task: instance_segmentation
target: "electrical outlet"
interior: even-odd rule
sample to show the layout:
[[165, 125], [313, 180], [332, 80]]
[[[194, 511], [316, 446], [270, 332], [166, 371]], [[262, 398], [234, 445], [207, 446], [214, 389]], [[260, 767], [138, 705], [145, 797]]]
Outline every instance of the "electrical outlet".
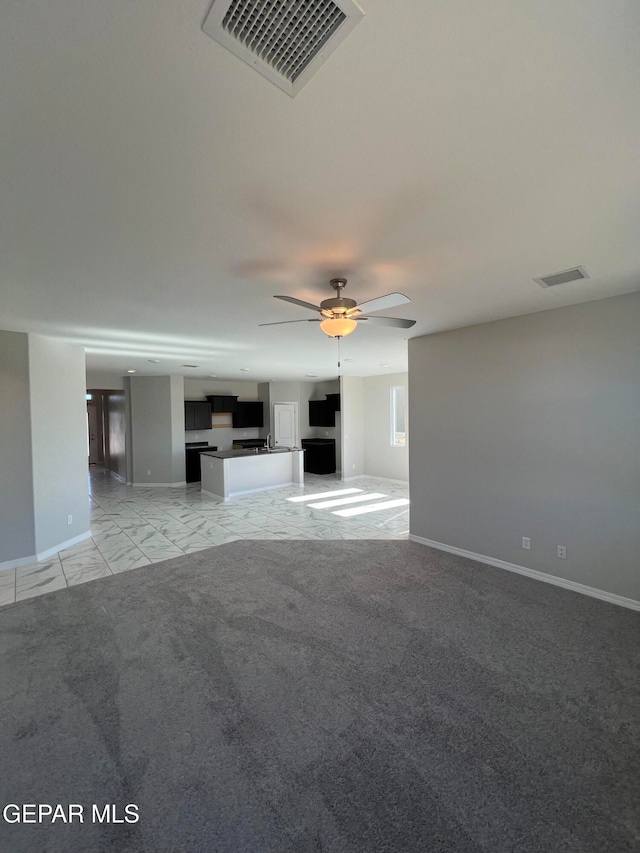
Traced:
[[67, 524], [70, 525], [73, 523], [73, 517], [70, 513], [67, 518]]
[[526, 550], [530, 550], [531, 546], [530, 538], [528, 537], [522, 537], [522, 548]]
[[564, 546], [557, 546], [557, 557], [561, 559], [566, 559], [566, 547]]
[[355, 470], [356, 466], [355, 464], [352, 464], [352, 469]]
[[147, 476], [150, 476], [151, 474], [151, 469], [147, 469], [146, 474], [147, 472]]

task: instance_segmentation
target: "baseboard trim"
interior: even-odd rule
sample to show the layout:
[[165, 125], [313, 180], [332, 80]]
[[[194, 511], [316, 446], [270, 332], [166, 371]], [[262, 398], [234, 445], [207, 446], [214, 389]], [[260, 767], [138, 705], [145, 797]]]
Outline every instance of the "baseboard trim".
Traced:
[[234, 498], [282, 488], [293, 486], [303, 488], [303, 485], [292, 482], [285, 483], [245, 490], [230, 493], [228, 497], [225, 497], [204, 489], [200, 489], [202, 493], [219, 499], [225, 502], [227, 502]]
[[480, 554], [415, 535], [410, 533], [409, 540], [433, 548], [465, 557], [489, 565], [500, 568], [592, 597], [633, 610], [640, 611], [640, 601], [618, 595], [559, 577], [505, 561]]
[[360, 474], [349, 477], [341, 478], [341, 482], [349, 482], [357, 480], [370, 480], [387, 482], [408, 487], [409, 481], [373, 475], [367, 474]]
[[45, 560], [49, 557], [75, 545], [91, 537], [91, 531], [86, 532], [56, 545], [54, 547], [38, 553], [14, 560], [7, 561], [0, 563], [0, 571], [13, 569]]
[[187, 485], [186, 481], [177, 481], [179, 482], [167, 483], [137, 482], [127, 483], [135, 488], [154, 487], [165, 487], [169, 488], [184, 487]]

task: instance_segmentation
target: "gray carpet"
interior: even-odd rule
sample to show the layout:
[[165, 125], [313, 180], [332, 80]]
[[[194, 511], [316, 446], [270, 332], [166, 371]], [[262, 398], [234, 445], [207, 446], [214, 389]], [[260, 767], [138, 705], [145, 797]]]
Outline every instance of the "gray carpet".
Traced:
[[[218, 853], [353, 853], [606, 852], [640, 851], [638, 614], [522, 577], [413, 544], [355, 540], [336, 542], [237, 542], [12, 605], [0, 610], [0, 803], [83, 804], [84, 824], [0, 825], [0, 849], [13, 853], [117, 851], [214, 851]], [[108, 825], [90, 823], [93, 804], [137, 805], [140, 822]]]

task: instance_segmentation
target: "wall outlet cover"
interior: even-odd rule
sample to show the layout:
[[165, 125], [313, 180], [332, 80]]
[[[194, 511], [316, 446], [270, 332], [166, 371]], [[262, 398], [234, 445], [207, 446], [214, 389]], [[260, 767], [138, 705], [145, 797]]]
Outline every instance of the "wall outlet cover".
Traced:
[[522, 548], [528, 550], [530, 550], [531, 545], [529, 537], [522, 537]]

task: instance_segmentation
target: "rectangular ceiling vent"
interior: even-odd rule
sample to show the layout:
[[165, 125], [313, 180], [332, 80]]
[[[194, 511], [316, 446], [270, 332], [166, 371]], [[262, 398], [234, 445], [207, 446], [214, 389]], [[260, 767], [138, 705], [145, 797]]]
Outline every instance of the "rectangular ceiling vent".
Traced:
[[361, 19], [364, 13], [352, 0], [214, 0], [202, 28], [204, 32], [227, 48], [293, 98]]
[[589, 278], [589, 276], [582, 266], [578, 266], [570, 269], [565, 270], [543, 277], [532, 279], [542, 287], [546, 288], [570, 282]]

